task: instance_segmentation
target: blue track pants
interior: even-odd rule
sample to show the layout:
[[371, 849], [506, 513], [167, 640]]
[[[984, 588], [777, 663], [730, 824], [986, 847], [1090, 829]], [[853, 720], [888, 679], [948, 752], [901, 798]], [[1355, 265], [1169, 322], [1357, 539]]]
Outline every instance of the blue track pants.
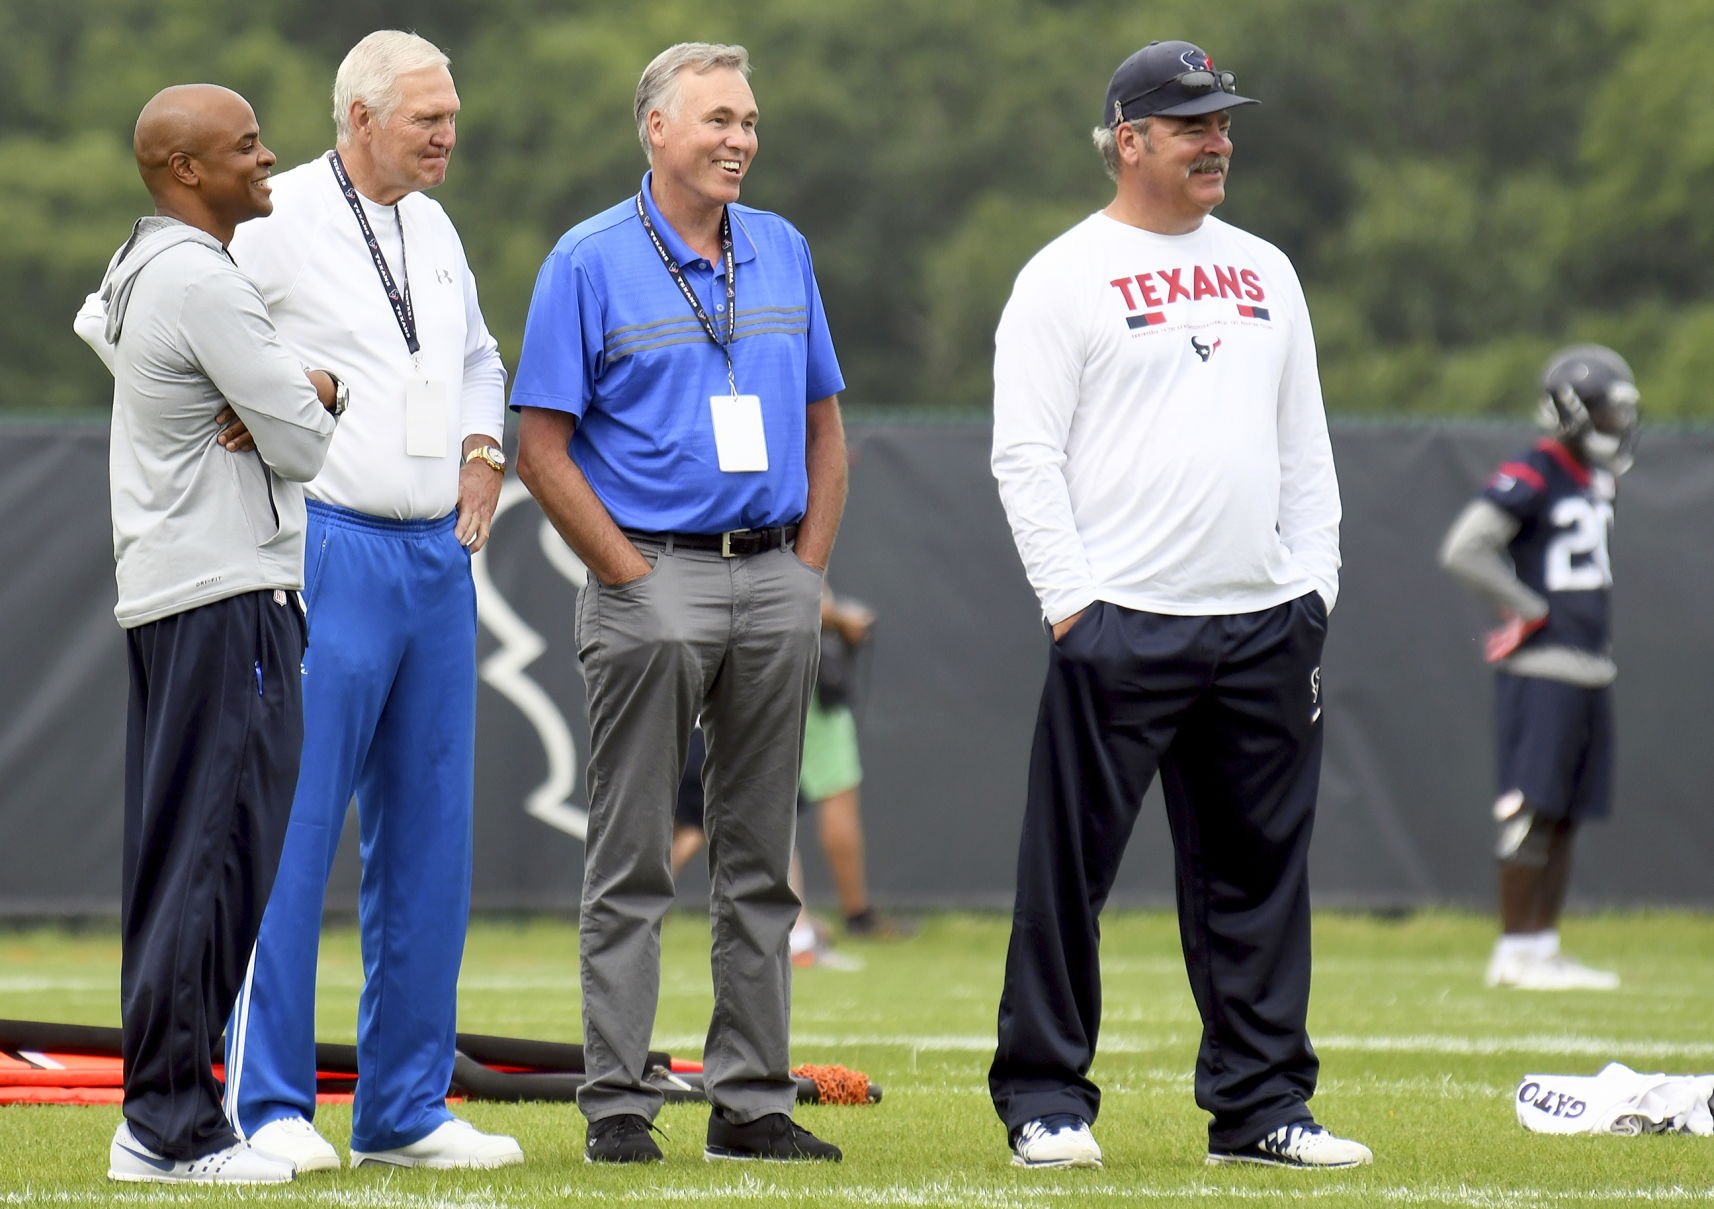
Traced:
[[316, 965], [324, 896], [348, 804], [357, 796], [362, 870], [359, 909], [364, 978], [358, 1013], [358, 1080], [351, 1147], [363, 1151], [389, 1150], [418, 1140], [450, 1118], [445, 1103], [454, 1055], [456, 986], [470, 907], [475, 680], [475, 601], [468, 554], [456, 540], [453, 515], [434, 521], [390, 521], [310, 502], [305, 581], [311, 644], [303, 665], [305, 738], [299, 779], [280, 869], [257, 942], [253, 964], [227, 1030], [227, 1114], [244, 1137], [277, 1118], [314, 1115]]

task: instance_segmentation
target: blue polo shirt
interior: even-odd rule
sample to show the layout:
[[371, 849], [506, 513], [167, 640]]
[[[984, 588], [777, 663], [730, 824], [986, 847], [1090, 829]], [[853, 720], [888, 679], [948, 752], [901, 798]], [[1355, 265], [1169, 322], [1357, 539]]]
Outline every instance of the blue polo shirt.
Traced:
[[[734, 247], [737, 325], [730, 351], [738, 393], [760, 397], [767, 450], [767, 471], [734, 473], [719, 470], [709, 397], [729, 394], [725, 351], [710, 341], [643, 228], [632, 197], [568, 230], [543, 263], [532, 299], [509, 406], [563, 410], [578, 419], [568, 452], [616, 523], [626, 529], [706, 534], [799, 521], [806, 507], [805, 408], [844, 389], [805, 238], [777, 214], [735, 204], [728, 207]], [[724, 339], [728, 323], [724, 264], [704, 260], [679, 237], [654, 206], [645, 174], [641, 190], [651, 223]]]

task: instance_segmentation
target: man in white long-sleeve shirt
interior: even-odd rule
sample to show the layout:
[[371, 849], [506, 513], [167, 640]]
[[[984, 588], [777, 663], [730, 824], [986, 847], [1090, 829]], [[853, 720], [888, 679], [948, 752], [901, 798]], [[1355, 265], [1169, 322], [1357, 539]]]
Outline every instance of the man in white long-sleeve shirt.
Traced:
[[1014, 918], [990, 1087], [1019, 1166], [1100, 1166], [1102, 1153], [1092, 1134], [1101, 1092], [1088, 1077], [1100, 1022], [1098, 922], [1147, 787], [1160, 772], [1176, 850], [1177, 894], [1187, 970], [1204, 1027], [1195, 1080], [1197, 1103], [1212, 1115], [1207, 1161], [1343, 1168], [1371, 1161], [1368, 1148], [1323, 1131], [1307, 1109], [1318, 1067], [1305, 1027], [1310, 984], [1310, 921], [1306, 866], [1321, 755], [1321, 647], [1337, 590], [1339, 502], [1305, 298], [1288, 259], [1275, 247], [1210, 216], [1223, 197], [1232, 148], [1229, 109], [1253, 102], [1189, 42], [1154, 42], [1126, 60], [1111, 79], [1095, 141], [1117, 186], [1113, 202], [1048, 245], [1021, 272], [996, 334], [993, 470], [1024, 566], [1053, 639], [1031, 761]]
[[469, 558], [486, 540], [502, 481], [503, 365], [479, 309], [475, 282], [451, 220], [423, 191], [443, 183], [460, 105], [444, 53], [415, 35], [385, 30], [365, 37], [342, 61], [334, 86], [335, 150], [275, 178], [275, 213], [234, 242], [233, 258], [256, 282], [285, 340], [303, 359], [332, 369], [366, 405], [336, 436], [321, 474], [310, 485], [306, 587], [312, 643], [303, 665], [305, 753], [281, 866], [248, 977], [227, 1033], [227, 1112], [243, 1136], [309, 1170], [339, 1165], [337, 1153], [309, 1124], [315, 1109], [314, 1014], [317, 946], [325, 888], [348, 804], [357, 796], [363, 870], [359, 904], [365, 979], [358, 1012], [358, 1082], [351, 1140], [352, 1162], [431, 1167], [492, 1167], [523, 1160], [514, 1139], [482, 1134], [449, 1113], [444, 1103], [454, 1056], [456, 987], [469, 908], [474, 761], [475, 601]]

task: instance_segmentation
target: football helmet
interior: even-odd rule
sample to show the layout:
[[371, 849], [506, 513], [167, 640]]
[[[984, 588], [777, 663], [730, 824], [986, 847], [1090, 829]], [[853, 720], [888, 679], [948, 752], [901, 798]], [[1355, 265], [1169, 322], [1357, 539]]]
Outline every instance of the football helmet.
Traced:
[[1542, 426], [1571, 449], [1586, 463], [1602, 466], [1622, 475], [1633, 463], [1641, 397], [1631, 369], [1620, 355], [1603, 345], [1587, 344], [1563, 348], [1550, 359], [1542, 374], [1543, 393], [1538, 407]]

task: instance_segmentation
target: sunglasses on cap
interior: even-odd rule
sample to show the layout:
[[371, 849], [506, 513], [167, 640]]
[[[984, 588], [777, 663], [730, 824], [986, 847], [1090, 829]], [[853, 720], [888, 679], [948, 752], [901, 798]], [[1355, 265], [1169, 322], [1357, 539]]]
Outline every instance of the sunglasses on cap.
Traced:
[[1197, 69], [1181, 73], [1123, 102], [1114, 101], [1114, 124], [1124, 122], [1123, 107], [1133, 104], [1169, 87], [1176, 87], [1191, 96], [1198, 96], [1217, 91], [1235, 94], [1236, 77], [1234, 72]]

